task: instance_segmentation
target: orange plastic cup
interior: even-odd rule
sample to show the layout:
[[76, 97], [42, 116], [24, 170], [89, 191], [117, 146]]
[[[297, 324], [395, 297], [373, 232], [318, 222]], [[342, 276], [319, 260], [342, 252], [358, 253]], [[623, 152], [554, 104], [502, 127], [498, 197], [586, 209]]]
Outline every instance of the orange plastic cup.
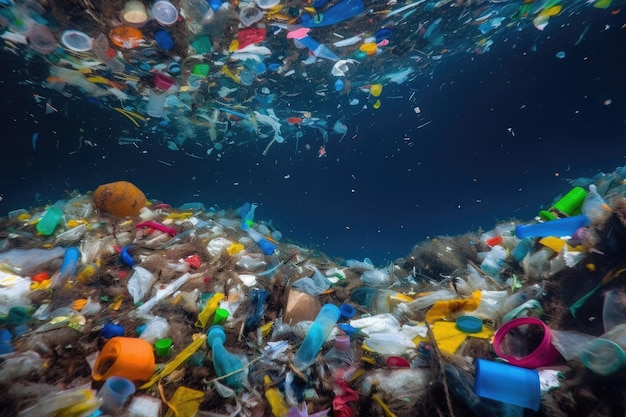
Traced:
[[132, 381], [145, 381], [151, 378], [155, 370], [155, 360], [152, 345], [143, 339], [124, 337], [112, 337], [104, 346], [96, 360], [93, 370], [92, 376], [95, 381], [101, 381], [113, 376], [118, 376], [126, 378]]

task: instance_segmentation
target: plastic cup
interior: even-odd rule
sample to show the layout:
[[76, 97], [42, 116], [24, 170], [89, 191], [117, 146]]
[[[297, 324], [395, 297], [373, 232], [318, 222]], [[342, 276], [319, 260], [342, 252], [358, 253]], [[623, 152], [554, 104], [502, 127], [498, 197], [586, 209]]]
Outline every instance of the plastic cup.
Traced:
[[175, 83], [175, 79], [172, 77], [168, 75], [161, 72], [157, 72], [154, 77], [154, 85], [161, 90], [165, 91], [172, 87]]
[[481, 359], [477, 359], [475, 367], [476, 372], [475, 377], [475, 393], [479, 396], [534, 410], [539, 410], [541, 396], [539, 375], [538, 371]]
[[[511, 365], [527, 368], [536, 368], [553, 365], [560, 356], [559, 352], [552, 344], [552, 336], [549, 327], [542, 321], [536, 318], [530, 317], [524, 317], [522, 318], [514, 319], [506, 323], [498, 329], [495, 335], [493, 344], [496, 354], [500, 357], [507, 360]], [[502, 344], [507, 334], [512, 330], [523, 325], [531, 325], [540, 326], [543, 331], [543, 338], [538, 347], [527, 355], [519, 357], [507, 353], [502, 350]]]
[[598, 375], [611, 375], [626, 365], [626, 355], [621, 347], [613, 341], [607, 339], [599, 338], [591, 342], [583, 351], [582, 360], [586, 367]]
[[172, 346], [172, 339], [170, 338], [162, 338], [164, 339], [160, 339], [155, 342], [155, 348], [157, 357], [163, 357], [168, 356], [171, 354]]
[[125, 23], [137, 27], [141, 27], [147, 22], [148, 18], [146, 9], [144, 3], [140, 1], [136, 0], [128, 0], [124, 6], [122, 14], [122, 18]]
[[230, 314], [228, 310], [220, 308], [217, 308], [214, 314], [214, 318], [213, 322], [215, 325], [219, 325], [223, 323], [228, 319], [229, 315]]
[[102, 400], [100, 407], [100, 409], [104, 414], [117, 415], [128, 399], [135, 391], [135, 386], [133, 382], [123, 377], [114, 376], [107, 379], [102, 387], [98, 392], [97, 397]]
[[148, 101], [146, 109], [147, 114], [152, 117], [159, 118], [163, 116], [167, 94], [164, 92], [158, 92], [151, 88], [149, 95]]
[[133, 381], [144, 381], [149, 379], [154, 374], [155, 366], [155, 360], [153, 350], [151, 344], [142, 339], [125, 337], [114, 337], [107, 342], [103, 347], [94, 364], [92, 376], [95, 381], [101, 381], [114, 376], [119, 376], [124, 377]]
[[626, 295], [618, 290], [614, 289], [607, 292], [605, 295], [602, 314], [604, 330], [606, 332], [610, 331], [618, 325], [626, 323]]
[[152, 9], [152, 13], [154, 17], [160, 24], [168, 26], [174, 24], [178, 19], [179, 14], [175, 6], [168, 1], [162, 0], [154, 3]]

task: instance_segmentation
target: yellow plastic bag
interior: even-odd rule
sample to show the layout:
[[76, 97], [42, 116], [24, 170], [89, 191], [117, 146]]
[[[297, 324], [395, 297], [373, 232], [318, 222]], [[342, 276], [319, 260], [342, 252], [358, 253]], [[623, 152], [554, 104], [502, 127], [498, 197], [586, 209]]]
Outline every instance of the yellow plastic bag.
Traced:
[[481, 291], [474, 291], [471, 297], [466, 299], [458, 299], [439, 301], [435, 302], [432, 308], [428, 312], [425, 319], [429, 322], [445, 318], [459, 311], [472, 311], [477, 309], [480, 303], [482, 294]]
[[207, 324], [215, 312], [218, 307], [220, 301], [222, 301], [226, 296], [222, 293], [215, 293], [207, 303], [202, 311], [198, 316], [195, 326], [203, 329], [206, 328]]
[[170, 400], [167, 404], [169, 408], [166, 412], [164, 417], [194, 417], [197, 413], [205, 395], [204, 392], [181, 386], [177, 388], [177, 389]]

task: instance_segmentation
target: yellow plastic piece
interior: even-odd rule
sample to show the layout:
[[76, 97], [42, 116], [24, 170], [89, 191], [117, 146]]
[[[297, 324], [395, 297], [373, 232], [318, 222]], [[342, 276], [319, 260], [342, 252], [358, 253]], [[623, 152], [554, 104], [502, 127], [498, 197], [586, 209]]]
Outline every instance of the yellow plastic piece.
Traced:
[[244, 245], [239, 243], [232, 243], [227, 249], [227, 253], [232, 256], [244, 250]]
[[27, 213], [23, 213], [19, 215], [18, 218], [19, 221], [26, 221], [30, 219], [31, 217], [31, 215]]
[[78, 299], [76, 300], [75, 300], [72, 306], [73, 309], [77, 311], [80, 311], [87, 305], [88, 301], [87, 299]]
[[84, 283], [90, 280], [90, 278], [94, 275], [98, 268], [96, 264], [92, 263], [86, 265], [79, 273], [77, 276], [77, 280], [80, 282]]
[[[289, 411], [285, 402], [279, 390], [276, 386], [265, 389], [265, 397], [267, 401], [270, 405], [272, 415], [275, 417], [282, 417], [287, 415]], [[264, 383], [267, 388], [272, 382], [271, 378], [267, 374], [264, 377]]]
[[596, 0], [594, 3], [593, 7], [595, 8], [606, 9], [611, 5], [612, 1], [613, 0]]
[[203, 334], [199, 336], [182, 351], [173, 359], [162, 368], [160, 372], [156, 373], [151, 379], [139, 388], [141, 390], [147, 389], [156, 383], [160, 379], [170, 374], [175, 370], [200, 348], [206, 342], [206, 335]]
[[384, 413], [386, 417], [397, 417], [395, 413], [393, 413], [389, 407], [384, 403], [378, 394], [374, 394], [372, 397], [373, 400], [378, 403], [381, 408], [382, 408]]
[[40, 283], [36, 282], [31, 283], [30, 288], [32, 290], [45, 290], [51, 287], [52, 283], [50, 279], [39, 282]]
[[124, 295], [122, 294], [116, 298], [110, 307], [110, 309], [114, 310], [115, 311], [119, 310], [120, 307], [124, 300]]
[[379, 109], [381, 106], [381, 101], [379, 100], [375, 100], [377, 101], [373, 104], [373, 108], [375, 109]]
[[539, 16], [551, 17], [554, 16], [558, 15], [561, 11], [563, 6], [559, 5], [555, 5], [547, 9], [543, 9], [539, 14]]
[[370, 86], [370, 94], [375, 97], [379, 97], [380, 96], [382, 92], [383, 86], [382, 84], [374, 84]]
[[239, 48], [239, 42], [237, 39], [233, 39], [229, 45], [228, 51], [230, 52], [234, 52], [238, 50]]
[[55, 416], [72, 417], [78, 417], [86, 415], [89, 415], [99, 407], [99, 403], [97, 399], [91, 390], [83, 390], [78, 393], [81, 397], [78, 402], [70, 405], [66, 407], [60, 409], [54, 414]]
[[225, 298], [225, 294], [221, 293], [215, 293], [207, 303], [202, 311], [198, 316], [195, 326], [203, 329], [206, 328], [207, 324], [215, 312], [220, 302]]
[[488, 339], [493, 336], [494, 332], [491, 328], [484, 326], [480, 332], [474, 333], [466, 333], [458, 329], [455, 322], [437, 321], [432, 326], [432, 333], [439, 350], [450, 354], [454, 354], [468, 337], [475, 337], [481, 339]]
[[274, 322], [270, 322], [260, 327], [262, 333], [262, 337], [264, 337], [268, 336], [274, 324]]
[[89, 76], [91, 77], [87, 77], [86, 80], [92, 83], [99, 84], [104, 84], [108, 85], [109, 84], [109, 80], [101, 76]]
[[549, 248], [555, 252], [559, 253], [567, 244], [569, 251], [571, 248], [564, 240], [557, 237], [551, 237], [545, 237], [539, 240], [539, 243], [544, 246]]
[[170, 408], [165, 412], [165, 417], [194, 417], [197, 413], [205, 395], [204, 392], [182, 386], [179, 386], [168, 403], [167, 404]]
[[191, 212], [184, 212], [180, 213], [170, 213], [166, 218], [166, 220], [170, 219], [175, 220], [185, 220], [193, 216], [193, 213]]
[[372, 55], [376, 53], [377, 49], [377, 44], [375, 43], [365, 43], [360, 46], [359, 50], [366, 53], [368, 55]]
[[224, 74], [238, 84], [242, 83], [241, 82], [240, 78], [238, 76], [231, 72], [229, 68], [225, 65], [221, 68], [223, 74]]
[[428, 312], [426, 316], [426, 321], [433, 321], [445, 318], [454, 313], [461, 311], [472, 311], [478, 308], [481, 300], [482, 291], [474, 291], [471, 297], [466, 299], [455, 299], [435, 302], [432, 308]]

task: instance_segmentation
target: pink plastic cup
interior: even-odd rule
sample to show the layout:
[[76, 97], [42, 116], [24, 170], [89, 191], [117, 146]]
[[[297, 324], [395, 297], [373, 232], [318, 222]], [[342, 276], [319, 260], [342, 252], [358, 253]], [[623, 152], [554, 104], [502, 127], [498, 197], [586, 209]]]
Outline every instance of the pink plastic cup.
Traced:
[[[543, 321], [533, 317], [522, 317], [510, 321], [506, 323], [498, 329], [495, 335], [493, 344], [496, 354], [509, 362], [509, 364], [525, 368], [534, 369], [545, 366], [553, 365], [561, 355], [558, 351], [552, 344], [552, 337], [550, 329]], [[543, 339], [537, 348], [525, 356], [519, 357], [503, 352], [501, 346], [507, 334], [512, 330], [523, 325], [532, 325], [541, 327], [543, 331]]]

